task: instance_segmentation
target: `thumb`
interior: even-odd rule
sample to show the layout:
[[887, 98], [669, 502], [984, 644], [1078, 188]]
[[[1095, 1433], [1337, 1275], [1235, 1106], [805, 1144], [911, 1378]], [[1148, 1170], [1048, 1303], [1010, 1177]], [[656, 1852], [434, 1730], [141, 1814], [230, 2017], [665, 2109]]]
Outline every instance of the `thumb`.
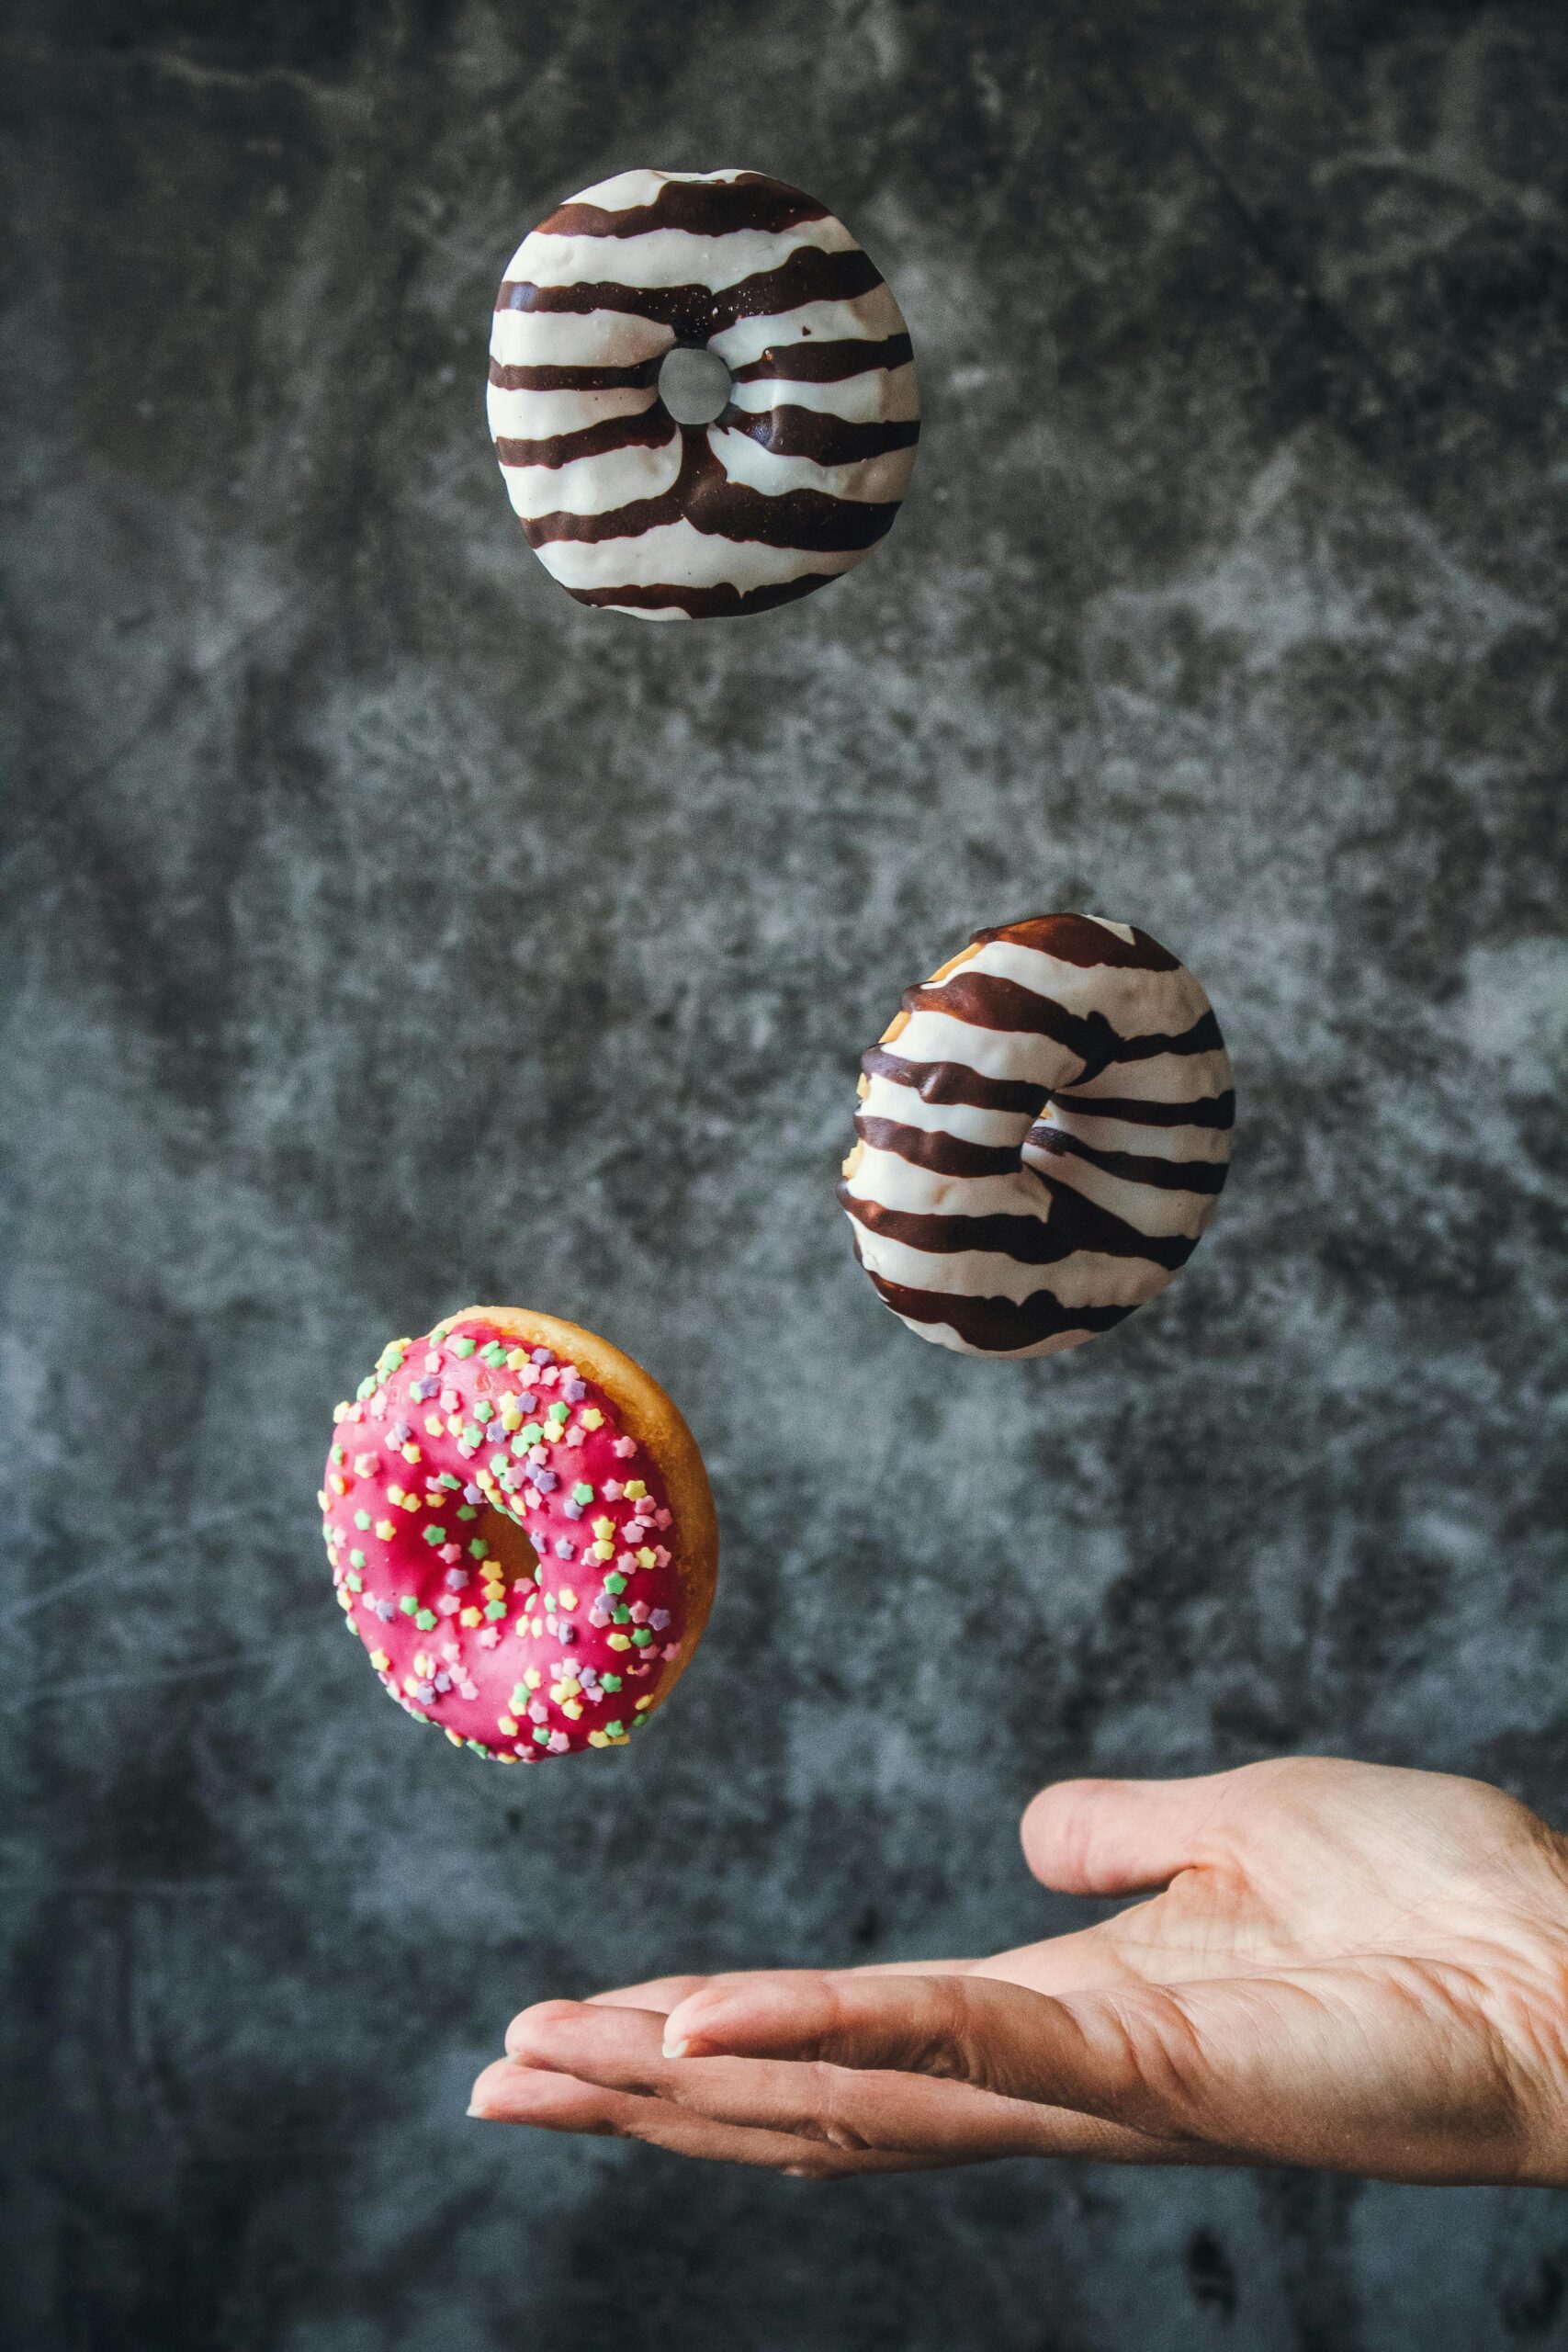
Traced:
[[1029, 1869], [1046, 1886], [1066, 1893], [1114, 1896], [1164, 1887], [1179, 1871], [1214, 1858], [1214, 1828], [1234, 1775], [1224, 1773], [1182, 1780], [1159, 1781], [1075, 1780], [1054, 1784], [1037, 1793], [1023, 1815], [1020, 1834]]

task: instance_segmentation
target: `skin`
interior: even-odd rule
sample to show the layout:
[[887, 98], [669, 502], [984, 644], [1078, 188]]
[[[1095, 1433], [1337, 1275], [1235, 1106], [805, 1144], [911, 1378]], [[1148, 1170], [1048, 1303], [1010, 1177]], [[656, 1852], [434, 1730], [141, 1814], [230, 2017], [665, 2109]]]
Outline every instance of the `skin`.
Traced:
[[1098, 1897], [1155, 1893], [1103, 1923], [987, 1959], [919, 1962], [870, 1969], [680, 1976], [524, 2009], [506, 2032], [507, 2055], [479, 2076], [470, 2113], [542, 2129], [635, 2138], [680, 2153], [822, 2178], [1037, 2154], [1139, 2164], [1291, 2164], [1419, 2183], [1568, 2183], [1568, 1842], [1513, 1798], [1475, 1781], [1325, 1759], [1296, 1758], [1178, 1782], [1077, 1781], [1044, 1789], [1023, 1815], [1027, 1864], [1047, 1887]]

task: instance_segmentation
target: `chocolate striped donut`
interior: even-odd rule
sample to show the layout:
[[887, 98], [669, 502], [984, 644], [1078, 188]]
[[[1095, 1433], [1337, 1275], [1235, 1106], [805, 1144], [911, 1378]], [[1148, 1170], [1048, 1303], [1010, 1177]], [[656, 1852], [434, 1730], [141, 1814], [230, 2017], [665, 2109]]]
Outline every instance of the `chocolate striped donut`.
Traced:
[[[716, 617], [761, 610], [802, 595], [855, 566], [893, 525], [910, 476], [919, 432], [919, 402], [909, 335], [891, 289], [841, 222], [803, 192], [758, 173], [674, 174], [635, 169], [587, 189], [558, 209], [519, 245], [497, 295], [491, 344], [488, 418], [509, 494], [531, 544], [550, 572], [576, 600], [654, 618]], [[678, 424], [657, 390], [661, 361], [677, 345], [715, 351], [731, 370], [730, 401], [711, 425]]]
[[1181, 962], [1139, 929], [1093, 917], [1056, 913], [976, 933], [968, 947], [903, 998], [903, 1010], [863, 1060], [857, 1142], [838, 1194], [852, 1221], [856, 1253], [885, 1302], [919, 1336], [970, 1355], [1038, 1356], [1063, 1351], [1112, 1327], [1169, 1283], [1208, 1225], [1226, 1175], [1235, 1103], [1230, 1059], [1203, 989]]

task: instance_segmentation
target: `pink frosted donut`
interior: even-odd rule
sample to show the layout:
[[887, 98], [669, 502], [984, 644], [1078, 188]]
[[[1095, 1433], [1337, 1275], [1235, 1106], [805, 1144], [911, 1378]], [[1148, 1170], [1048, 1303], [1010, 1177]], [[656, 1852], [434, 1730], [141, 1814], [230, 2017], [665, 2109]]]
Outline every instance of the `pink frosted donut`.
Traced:
[[678, 1409], [648, 1374], [604, 1340], [558, 1318], [506, 1308], [473, 1308], [436, 1325], [426, 1339], [393, 1341], [351, 1402], [339, 1406], [321, 1502], [338, 1602], [384, 1687], [414, 1719], [438, 1724], [454, 1744], [504, 1763], [622, 1745], [672, 1689], [704, 1630], [716, 1572], [716, 1527], [702, 1457]]

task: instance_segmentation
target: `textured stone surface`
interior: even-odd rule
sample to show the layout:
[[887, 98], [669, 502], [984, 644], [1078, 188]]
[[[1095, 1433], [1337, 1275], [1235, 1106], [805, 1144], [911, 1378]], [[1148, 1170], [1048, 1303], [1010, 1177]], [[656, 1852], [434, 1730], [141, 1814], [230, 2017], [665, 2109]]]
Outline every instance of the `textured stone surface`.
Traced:
[[[1000, 1945], [1079, 1916], [1024, 1876], [1012, 1824], [1036, 1783], [1086, 1767], [1178, 1772], [1304, 1747], [1480, 1771], [1568, 1821], [1567, 1580], [1550, 1479], [1562, 1351], [1560, 1097], [1568, 1016], [1551, 550], [1562, 490], [1563, 17], [1551, 6], [811, 4], [572, 8], [17, 0], [1, 77], [14, 184], [4, 351], [11, 852], [6, 867], [7, 1912], [12, 1945], [8, 2299], [28, 2352], [706, 2351], [1177, 2352], [1211, 2344], [1345, 2352], [1568, 2344], [1568, 2222], [1545, 2196], [1018, 2165], [822, 2190], [466, 2123], [466, 2087], [521, 2002], [673, 1964], [866, 1957]], [[574, 608], [526, 552], [491, 460], [480, 408], [489, 298], [516, 236], [564, 192], [630, 164], [766, 168], [831, 202], [889, 271], [918, 340], [929, 426], [905, 518], [854, 578], [766, 619], [660, 630]], [[721, 1600], [701, 1662], [642, 1752], [509, 1776], [412, 1729], [338, 1632], [311, 1503], [331, 1406], [388, 1338], [474, 1297], [517, 1298], [598, 1324], [669, 1380], [708, 1449], [727, 1534]], [[977, 924], [1064, 904], [1139, 920], [1193, 963], [1221, 1010], [1242, 1091], [1237, 1163], [1214, 1230], [1168, 1299], [1062, 1362], [987, 1368], [920, 1346], [875, 1305], [831, 1198], [858, 1055], [908, 984]], [[753, 1705], [747, 1663], [788, 1657], [788, 1702]]]

